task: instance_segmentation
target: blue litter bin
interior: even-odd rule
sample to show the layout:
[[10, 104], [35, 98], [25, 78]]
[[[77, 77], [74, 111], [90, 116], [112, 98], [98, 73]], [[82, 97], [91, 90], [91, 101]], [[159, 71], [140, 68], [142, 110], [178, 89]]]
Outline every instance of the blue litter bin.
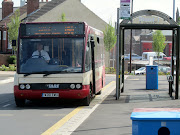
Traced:
[[138, 109], [134, 109], [131, 115], [132, 125], [132, 135], [180, 135], [180, 129], [179, 131], [180, 125], [180, 108], [136, 108]]
[[146, 87], [147, 91], [149, 89], [158, 89], [158, 66], [156, 65], [147, 65], [146, 68]]

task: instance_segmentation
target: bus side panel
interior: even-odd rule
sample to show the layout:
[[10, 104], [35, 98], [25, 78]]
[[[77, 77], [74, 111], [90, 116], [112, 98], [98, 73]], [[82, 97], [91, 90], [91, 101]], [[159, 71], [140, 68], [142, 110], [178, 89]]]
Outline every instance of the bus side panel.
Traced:
[[105, 79], [105, 75], [104, 66], [102, 66], [96, 69], [96, 93], [97, 93], [103, 88]]

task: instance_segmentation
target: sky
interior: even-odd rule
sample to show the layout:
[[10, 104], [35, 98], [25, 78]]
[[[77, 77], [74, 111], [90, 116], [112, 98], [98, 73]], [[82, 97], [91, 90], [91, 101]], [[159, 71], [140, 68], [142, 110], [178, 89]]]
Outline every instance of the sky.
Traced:
[[[81, 0], [88, 8], [92, 10], [99, 16], [104, 20], [107, 22], [111, 21], [114, 22], [117, 20], [117, 8], [121, 7], [120, 6], [120, 0]], [[165, 13], [173, 18], [173, 0], [133, 0], [133, 12], [135, 12], [141, 10], [151, 9], [160, 11]], [[175, 0], [175, 6], [176, 4], [175, 12], [176, 14], [177, 7], [178, 7], [180, 11], [180, 0]]]
[[[81, 2], [96, 14], [101, 18], [108, 23], [110, 21], [115, 22], [117, 19], [117, 8], [121, 7], [120, 6], [120, 0], [81, 0]], [[173, 0], [133, 0], [133, 12], [139, 11], [140, 10], [151, 9], [160, 11], [165, 13], [173, 18]], [[180, 0], [175, 0], [175, 6], [176, 4], [175, 10], [175, 14], [178, 6], [179, 10], [180, 10]], [[16, 7], [20, 5], [20, 0], [13, 0], [14, 4], [14, 7]], [[0, 3], [2, 3], [2, 0], [0, 0]], [[3, 4], [0, 4], [0, 8], [2, 5]]]

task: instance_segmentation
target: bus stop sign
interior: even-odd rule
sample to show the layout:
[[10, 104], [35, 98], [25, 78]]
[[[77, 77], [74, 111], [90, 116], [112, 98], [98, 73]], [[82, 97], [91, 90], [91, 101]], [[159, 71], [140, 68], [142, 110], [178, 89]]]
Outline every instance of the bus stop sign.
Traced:
[[120, 7], [120, 19], [130, 19], [130, 0], [121, 0]]

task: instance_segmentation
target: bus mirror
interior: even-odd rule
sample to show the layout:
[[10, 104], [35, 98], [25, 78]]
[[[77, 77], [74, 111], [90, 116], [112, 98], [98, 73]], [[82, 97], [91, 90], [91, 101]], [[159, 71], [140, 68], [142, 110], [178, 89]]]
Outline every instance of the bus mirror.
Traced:
[[95, 38], [91, 37], [90, 42], [92, 47], [95, 47], [94, 39]]
[[16, 46], [16, 40], [12, 40], [12, 46]]
[[94, 40], [91, 40], [90, 42], [92, 47], [96, 47], [95, 46]]

